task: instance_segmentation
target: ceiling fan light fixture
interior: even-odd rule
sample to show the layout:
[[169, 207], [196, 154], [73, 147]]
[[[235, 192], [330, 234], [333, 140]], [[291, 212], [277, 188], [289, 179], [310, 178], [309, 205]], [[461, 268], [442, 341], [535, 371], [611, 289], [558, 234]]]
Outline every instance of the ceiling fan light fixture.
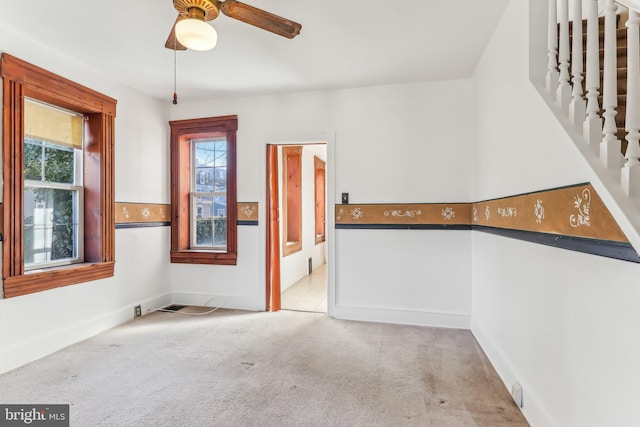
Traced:
[[217, 42], [217, 33], [215, 29], [204, 21], [204, 12], [196, 7], [189, 9], [189, 17], [176, 23], [175, 28], [175, 34], [178, 41], [183, 45], [189, 49], [202, 51], [210, 50], [214, 48]]

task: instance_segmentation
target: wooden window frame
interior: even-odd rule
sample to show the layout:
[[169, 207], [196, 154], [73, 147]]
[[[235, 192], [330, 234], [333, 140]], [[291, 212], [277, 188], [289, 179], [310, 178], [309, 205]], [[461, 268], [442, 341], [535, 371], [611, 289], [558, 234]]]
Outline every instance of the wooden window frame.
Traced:
[[[314, 199], [315, 217], [315, 243], [318, 244], [325, 242], [326, 238], [326, 162], [321, 159], [317, 156], [314, 156], [314, 193], [315, 201]], [[322, 171], [322, 188], [319, 187], [319, 179], [318, 177], [319, 171]]]
[[[172, 263], [203, 264], [236, 265], [237, 259], [237, 210], [236, 149], [237, 115], [228, 116], [181, 120], [169, 122], [171, 129], [170, 145], [171, 165], [171, 242], [170, 259]], [[226, 137], [227, 143], [227, 251], [223, 252], [201, 249], [190, 249], [191, 202], [190, 204], [191, 157], [190, 140], [220, 136]]]
[[[114, 124], [116, 112], [116, 100], [5, 53], [0, 58], [0, 75], [3, 80], [3, 177], [4, 181], [3, 202], [3, 264], [2, 268], [4, 297], [8, 298], [114, 276], [115, 231], [114, 174]], [[83, 162], [84, 166], [84, 263], [24, 272], [24, 245], [24, 172], [23, 168], [24, 146], [24, 97], [42, 101], [86, 115]]]
[[[287, 256], [302, 250], [302, 150], [302, 146], [284, 146], [282, 150], [283, 188], [282, 195], [283, 193], [283, 217], [282, 221], [283, 231], [283, 256]], [[292, 174], [288, 167], [290, 159], [297, 164], [297, 173]], [[289, 240], [289, 235], [292, 230], [299, 239], [294, 240]], [[289, 203], [289, 198], [293, 198], [294, 203]]]

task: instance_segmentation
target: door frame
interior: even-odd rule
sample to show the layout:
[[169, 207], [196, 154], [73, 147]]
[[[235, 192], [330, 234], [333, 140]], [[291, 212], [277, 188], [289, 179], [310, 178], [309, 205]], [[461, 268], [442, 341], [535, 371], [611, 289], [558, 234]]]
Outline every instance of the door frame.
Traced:
[[278, 145], [272, 144], [266, 144], [266, 156], [267, 164], [266, 181], [267, 193], [265, 206], [266, 214], [266, 226], [267, 230], [266, 241], [266, 261], [265, 265], [266, 285], [266, 311], [278, 311], [281, 309], [280, 258], [280, 227], [279, 204], [280, 194], [279, 183]]
[[[280, 254], [278, 206], [279, 198], [275, 198], [276, 204], [272, 202], [274, 196], [271, 185], [274, 179], [277, 187], [277, 183], [279, 167], [277, 159], [277, 147], [284, 145], [312, 145], [322, 143], [326, 145], [327, 152], [326, 167], [326, 242], [327, 284], [327, 315], [332, 318], [336, 302], [335, 297], [335, 193], [334, 165], [335, 136], [331, 133], [323, 133], [308, 136], [279, 136], [267, 135], [265, 143], [265, 161], [263, 162], [265, 182], [262, 188], [264, 192], [262, 199], [265, 207], [263, 216], [266, 226], [261, 228], [261, 247], [266, 249], [260, 252], [264, 269], [265, 308], [266, 311], [280, 311]], [[272, 239], [270, 235], [277, 231], [277, 239]], [[275, 159], [270, 155], [270, 151], [275, 153]], [[272, 174], [274, 167], [273, 162], [278, 169]]]

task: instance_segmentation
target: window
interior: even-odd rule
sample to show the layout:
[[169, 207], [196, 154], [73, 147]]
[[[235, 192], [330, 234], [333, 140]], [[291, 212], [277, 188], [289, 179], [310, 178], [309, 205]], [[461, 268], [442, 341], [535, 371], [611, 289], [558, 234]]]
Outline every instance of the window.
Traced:
[[232, 116], [174, 121], [170, 122], [171, 130], [171, 180], [172, 184], [171, 203], [172, 214], [171, 263], [190, 263], [236, 265], [237, 255], [237, 215], [235, 158], [236, 146], [237, 116]]
[[325, 167], [326, 163], [318, 157], [314, 155], [314, 170], [315, 216], [315, 243], [318, 244], [325, 241]]
[[4, 294], [6, 298], [113, 276], [115, 217], [113, 195], [113, 152], [115, 100], [9, 55], [3, 53], [0, 62], [0, 74], [3, 79], [3, 173], [4, 183], [3, 200], [4, 228], [2, 269]]
[[[82, 262], [83, 258], [82, 201], [83, 197], [82, 178], [82, 116], [30, 100], [25, 100], [24, 129], [24, 258], [25, 270]], [[43, 122], [49, 126], [42, 126]]]
[[282, 150], [283, 176], [283, 211], [284, 215], [283, 222], [283, 255], [286, 256], [302, 250], [302, 184], [301, 180], [302, 166], [302, 146], [285, 146]]
[[[192, 180], [191, 196], [192, 204], [198, 207], [196, 215], [192, 217], [191, 230], [191, 248], [198, 249], [207, 249], [225, 252], [227, 248], [227, 227], [224, 213], [227, 197], [227, 147], [226, 136], [208, 139], [198, 140], [191, 140], [191, 171], [200, 178], [197, 183], [195, 179]], [[212, 180], [206, 179], [212, 175]]]

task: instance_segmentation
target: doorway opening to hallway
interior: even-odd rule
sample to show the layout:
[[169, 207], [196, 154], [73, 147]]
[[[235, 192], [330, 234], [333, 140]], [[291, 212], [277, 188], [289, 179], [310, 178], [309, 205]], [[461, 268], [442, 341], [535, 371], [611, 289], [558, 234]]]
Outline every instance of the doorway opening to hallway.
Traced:
[[299, 144], [267, 144], [267, 255], [266, 259], [267, 295], [267, 311], [289, 310], [319, 312], [327, 312], [327, 234], [326, 226], [327, 210], [326, 171], [327, 149], [326, 142]]

